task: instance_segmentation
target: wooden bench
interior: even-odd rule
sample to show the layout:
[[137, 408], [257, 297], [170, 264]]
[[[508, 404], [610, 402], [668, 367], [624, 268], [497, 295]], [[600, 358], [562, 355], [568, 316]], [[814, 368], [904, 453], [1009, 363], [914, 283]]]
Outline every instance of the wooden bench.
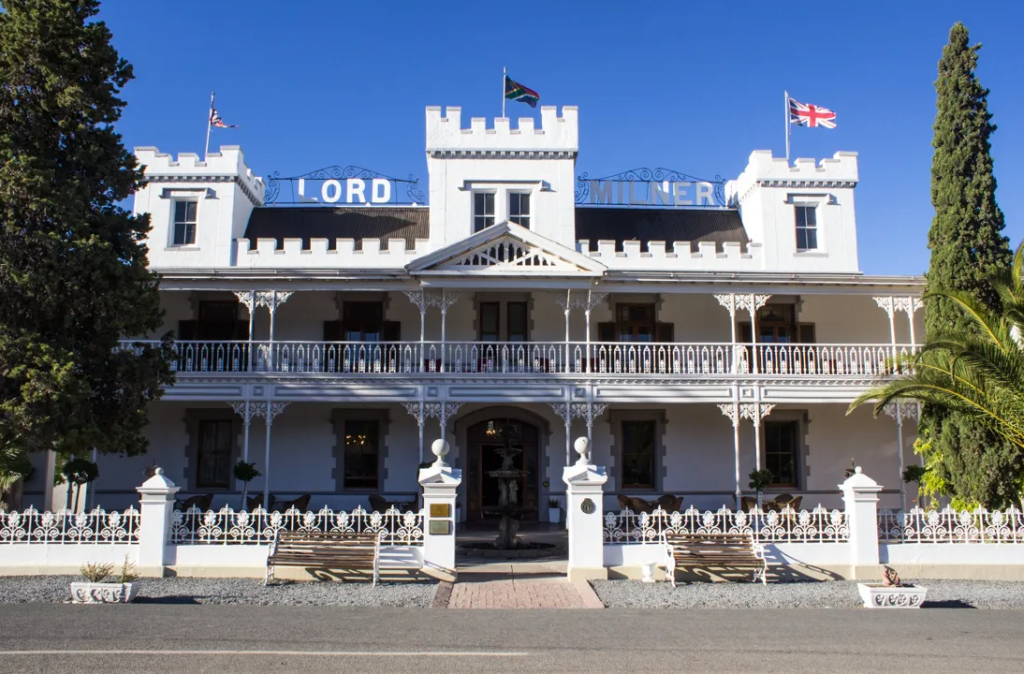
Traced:
[[327, 569], [360, 570], [372, 570], [374, 587], [379, 581], [379, 535], [375, 533], [346, 533], [292, 532], [279, 530], [271, 544], [267, 562], [265, 586], [271, 581], [276, 567], [281, 566]]
[[679, 566], [689, 568], [723, 567], [741, 569], [750, 569], [754, 571], [753, 582], [760, 580], [766, 585], [767, 564], [764, 554], [764, 547], [754, 542], [752, 534], [725, 533], [721, 534], [693, 534], [686, 532], [665, 532], [662, 536], [662, 541], [666, 546], [667, 559], [665, 565], [667, 575], [675, 588], [675, 568]]

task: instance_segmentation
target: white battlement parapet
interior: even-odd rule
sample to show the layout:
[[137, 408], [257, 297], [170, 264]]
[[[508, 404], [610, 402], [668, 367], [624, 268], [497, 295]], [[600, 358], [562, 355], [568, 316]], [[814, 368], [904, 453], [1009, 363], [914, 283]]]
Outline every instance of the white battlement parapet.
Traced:
[[747, 166], [736, 180], [728, 182], [726, 186], [726, 197], [727, 203], [734, 206], [755, 186], [772, 187], [839, 187], [850, 188], [855, 187], [859, 179], [857, 152], [836, 152], [831, 159], [823, 159], [819, 164], [812, 158], [796, 158], [792, 165], [784, 158], [775, 158], [770, 150], [759, 150], [751, 153]]
[[179, 181], [184, 178], [200, 182], [204, 179], [211, 179], [220, 182], [226, 179], [235, 179], [250, 195], [261, 203], [264, 195], [264, 185], [263, 178], [254, 174], [245, 162], [243, 151], [240, 146], [221, 146], [219, 152], [209, 154], [204, 161], [196, 153], [179, 153], [176, 160], [170, 153], [161, 153], [157, 147], [136, 147], [134, 153], [149, 182], [160, 182], [160, 178], [173, 178]]
[[302, 238], [284, 238], [280, 246], [276, 238], [258, 238], [255, 242], [243, 237], [235, 241], [237, 266], [245, 268], [277, 268], [288, 269], [319, 268], [386, 269], [399, 270], [416, 258], [432, 252], [428, 239], [415, 239], [413, 248], [408, 248], [406, 240], [401, 238], [388, 239], [383, 248], [378, 238], [365, 238], [360, 241], [361, 250], [356, 250], [356, 241], [351, 238], [336, 238], [334, 249], [329, 249], [330, 240], [326, 238], [311, 238], [309, 249], [304, 249]]
[[517, 127], [512, 129], [510, 118], [494, 118], [492, 127], [487, 127], [487, 119], [481, 117], [471, 118], [470, 128], [462, 128], [461, 107], [448, 106], [443, 115], [441, 106], [426, 107], [426, 149], [429, 154], [446, 152], [463, 153], [498, 151], [563, 152], [575, 155], [578, 150], [578, 110], [576, 106], [563, 106], [561, 117], [556, 106], [541, 106], [541, 128], [535, 128], [534, 118], [519, 118]]

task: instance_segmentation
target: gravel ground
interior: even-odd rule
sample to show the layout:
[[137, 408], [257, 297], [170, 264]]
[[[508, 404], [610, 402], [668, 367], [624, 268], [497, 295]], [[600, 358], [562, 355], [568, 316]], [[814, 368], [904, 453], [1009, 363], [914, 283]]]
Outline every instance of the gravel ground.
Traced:
[[[626, 580], [592, 581], [592, 585], [601, 600], [609, 608], [651, 609], [658, 608], [851, 608], [862, 606], [856, 581], [836, 581], [756, 584], [750, 583], [680, 583], [676, 590], [667, 582], [648, 584]], [[1024, 609], [1024, 582], [931, 580], [921, 582], [929, 590], [924, 608], [933, 607], [1009, 609]]]
[[[433, 582], [382, 582], [375, 588], [366, 582], [294, 582], [280, 581], [265, 588], [260, 579], [162, 578], [140, 580], [141, 588], [135, 602], [140, 603], [189, 604], [318, 605], [400, 607], [429, 607], [437, 584]], [[0, 576], [0, 603], [27, 603], [34, 602], [59, 603], [70, 600], [69, 582], [82, 579], [76, 576]]]

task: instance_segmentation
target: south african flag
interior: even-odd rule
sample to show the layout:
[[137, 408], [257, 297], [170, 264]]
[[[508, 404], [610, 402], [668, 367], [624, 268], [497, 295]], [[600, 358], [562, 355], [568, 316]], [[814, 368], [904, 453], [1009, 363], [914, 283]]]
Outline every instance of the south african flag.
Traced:
[[535, 91], [516, 82], [506, 75], [505, 76], [504, 94], [506, 99], [514, 100], [526, 103], [532, 108], [536, 108], [539, 98], [539, 94]]

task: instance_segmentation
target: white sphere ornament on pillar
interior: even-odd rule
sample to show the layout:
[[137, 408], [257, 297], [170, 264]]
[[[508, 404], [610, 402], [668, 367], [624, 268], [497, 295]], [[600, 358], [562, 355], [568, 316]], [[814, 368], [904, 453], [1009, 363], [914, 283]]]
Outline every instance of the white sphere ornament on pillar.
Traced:
[[431, 452], [437, 457], [433, 465], [435, 467], [446, 467], [447, 465], [443, 458], [449, 453], [449, 444], [446, 440], [438, 439], [431, 444]]
[[589, 465], [589, 439], [586, 437], [580, 437], [575, 441], [574, 446], [575, 451], [580, 455], [576, 463], [578, 465]]

